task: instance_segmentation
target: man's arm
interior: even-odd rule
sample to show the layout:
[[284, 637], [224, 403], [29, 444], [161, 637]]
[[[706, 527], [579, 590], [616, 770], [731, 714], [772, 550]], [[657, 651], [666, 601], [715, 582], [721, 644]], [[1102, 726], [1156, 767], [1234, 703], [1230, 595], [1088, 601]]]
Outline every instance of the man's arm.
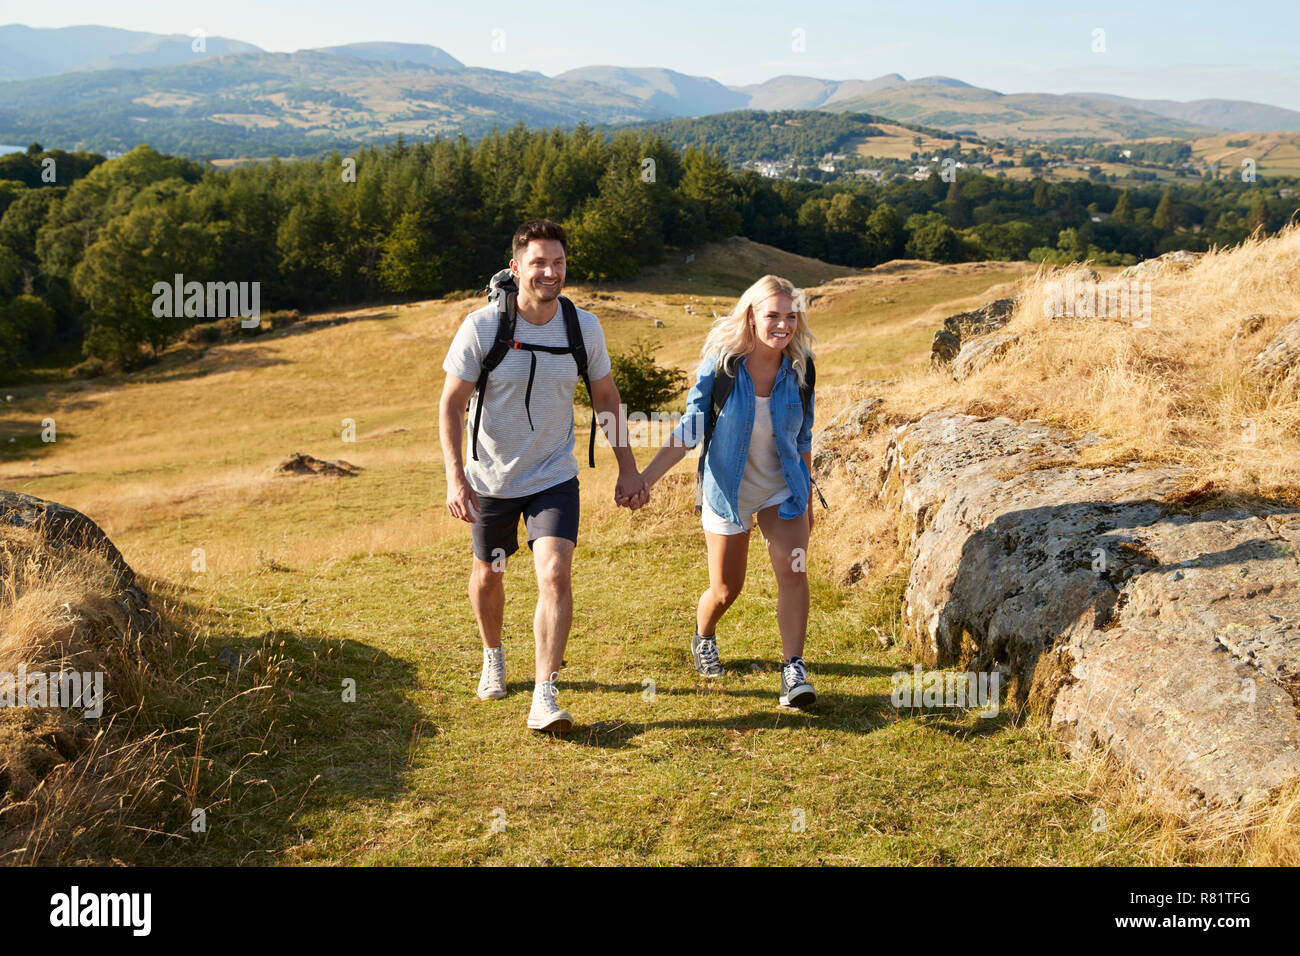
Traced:
[[440, 401], [439, 428], [447, 485], [446, 499], [448, 511], [453, 517], [472, 523], [474, 519], [473, 514], [479, 510], [480, 503], [477, 495], [466, 480], [462, 446], [464, 438], [464, 410], [476, 387], [476, 383], [464, 380], [448, 373], [446, 378]]
[[615, 501], [620, 504], [627, 504], [634, 509], [641, 507], [648, 499], [648, 492], [637, 468], [635, 458], [628, 444], [621, 441], [627, 434], [620, 395], [611, 374], [607, 373], [604, 377], [591, 383], [591, 399], [598, 418], [619, 464], [619, 476], [615, 491]]

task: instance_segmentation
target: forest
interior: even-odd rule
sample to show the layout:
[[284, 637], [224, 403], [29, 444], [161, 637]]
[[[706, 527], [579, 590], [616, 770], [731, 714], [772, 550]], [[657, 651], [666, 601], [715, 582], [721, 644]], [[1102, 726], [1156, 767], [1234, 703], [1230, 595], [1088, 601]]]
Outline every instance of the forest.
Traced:
[[509, 239], [519, 222], [538, 216], [558, 221], [569, 231], [569, 279], [600, 282], [624, 280], [673, 251], [734, 235], [846, 266], [867, 267], [899, 257], [951, 262], [990, 259], [1125, 264], [1175, 249], [1234, 245], [1256, 230], [1275, 232], [1297, 213], [1297, 190], [1277, 180], [1220, 181], [1126, 189], [1088, 181], [1020, 181], [964, 172], [952, 179], [820, 183], [765, 178], [751, 171], [736, 172], [719, 150], [677, 146], [651, 131], [531, 130], [520, 124], [472, 143], [464, 136], [360, 149], [350, 154], [250, 164], [222, 170], [139, 146], [117, 159], [31, 147], [0, 158], [0, 371], [11, 378], [29, 368], [61, 363], [70, 354], [88, 359], [83, 374], [109, 366], [128, 370], [146, 362], [202, 318], [154, 315], [152, 288], [179, 273], [197, 282], [259, 282], [263, 310], [320, 309], [475, 291], [509, 259]]

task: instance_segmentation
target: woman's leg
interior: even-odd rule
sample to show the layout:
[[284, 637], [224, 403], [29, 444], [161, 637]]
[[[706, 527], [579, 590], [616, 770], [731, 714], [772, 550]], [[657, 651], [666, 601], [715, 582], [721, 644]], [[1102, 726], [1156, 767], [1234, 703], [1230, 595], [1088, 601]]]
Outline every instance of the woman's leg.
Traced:
[[778, 585], [777, 619], [782, 641], [783, 661], [794, 655], [803, 656], [810, 602], [810, 594], [807, 573], [807, 556], [809, 537], [808, 516], [804, 514], [792, 519], [783, 519], [778, 516], [779, 504], [759, 511], [757, 521], [766, 539], [769, 555]]
[[704, 636], [713, 636], [717, 623], [739, 594], [743, 586], [746, 573], [750, 533], [720, 534], [710, 531], [705, 531], [708, 559], [710, 586], [700, 597], [697, 608], [697, 634]]

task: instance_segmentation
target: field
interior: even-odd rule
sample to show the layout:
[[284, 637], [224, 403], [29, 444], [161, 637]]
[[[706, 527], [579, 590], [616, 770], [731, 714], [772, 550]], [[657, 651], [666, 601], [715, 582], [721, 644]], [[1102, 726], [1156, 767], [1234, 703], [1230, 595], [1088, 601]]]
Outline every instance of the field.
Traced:
[[[582, 472], [583, 526], [575, 570], [575, 621], [559, 695], [579, 724], [566, 740], [535, 736], [524, 728], [531, 684], [531, 615], [536, 592], [524, 549], [507, 577], [506, 642], [510, 697], [485, 704], [474, 697], [481, 653], [467, 596], [468, 528], [447, 516], [436, 420], [442, 356], [461, 319], [479, 300], [442, 300], [314, 316], [302, 325], [185, 358], [185, 348], [132, 378], [11, 389], [0, 422], [3, 485], [83, 510], [107, 531], [194, 648], [195, 670], [255, 728], [199, 740], [192, 769], [229, 768], [229, 784], [211, 790], [205, 833], [192, 833], [187, 812], [165, 821], [162, 833], [102, 836], [103, 843], [52, 844], [10, 858], [43, 862], [108, 855], [132, 863], [230, 864], [707, 863], [1110, 864], [1236, 862], [1251, 858], [1244, 843], [1187, 839], [1176, 822], [1150, 811], [1119, 771], [1103, 761], [1069, 761], [1040, 721], [1018, 713], [928, 712], [891, 706], [891, 676], [912, 664], [885, 640], [898, 633], [902, 579], [896, 570], [854, 588], [843, 584], [837, 534], [856, 517], [845, 494], [819, 513], [810, 560], [814, 599], [807, 657], [822, 703], [807, 716], [777, 712], [775, 585], [757, 534], [746, 589], [718, 630], [727, 677], [706, 686], [688, 665], [694, 602], [706, 583], [702, 536], [691, 512], [692, 476], [684, 464], [637, 514], [613, 507], [613, 456]], [[932, 334], [945, 315], [1007, 293], [1032, 265], [899, 263], [858, 273], [733, 239], [616, 288], [570, 287], [569, 294], [601, 316], [613, 349], [644, 339], [660, 347], [659, 361], [693, 371], [711, 310], [721, 312], [764, 270], [815, 290], [810, 320], [819, 338], [818, 420], [823, 421], [861, 392], [860, 382], [923, 375]], [[362, 466], [356, 478], [276, 478], [275, 463], [296, 450]], [[255, 664], [232, 676], [221, 653], [251, 653]], [[44, 418], [56, 419], [58, 442], [40, 441]], [[355, 681], [356, 702], [343, 701], [346, 681]], [[590, 420], [578, 416], [579, 445]]]

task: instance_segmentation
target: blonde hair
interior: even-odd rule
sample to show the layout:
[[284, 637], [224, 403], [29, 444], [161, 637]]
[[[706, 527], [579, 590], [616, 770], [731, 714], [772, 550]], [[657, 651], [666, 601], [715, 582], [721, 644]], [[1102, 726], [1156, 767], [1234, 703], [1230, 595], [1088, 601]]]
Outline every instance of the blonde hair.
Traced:
[[797, 290], [789, 280], [768, 273], [743, 292], [731, 313], [716, 320], [708, 333], [702, 351], [702, 357], [717, 356], [716, 365], [734, 375], [734, 367], [739, 358], [751, 352], [758, 340], [750, 323], [756, 307], [773, 295], [783, 294], [793, 298], [798, 322], [796, 331], [783, 351], [790, 359], [801, 388], [805, 383], [805, 375], [808, 364], [814, 357], [812, 347], [815, 337], [809, 328], [801, 290]]

